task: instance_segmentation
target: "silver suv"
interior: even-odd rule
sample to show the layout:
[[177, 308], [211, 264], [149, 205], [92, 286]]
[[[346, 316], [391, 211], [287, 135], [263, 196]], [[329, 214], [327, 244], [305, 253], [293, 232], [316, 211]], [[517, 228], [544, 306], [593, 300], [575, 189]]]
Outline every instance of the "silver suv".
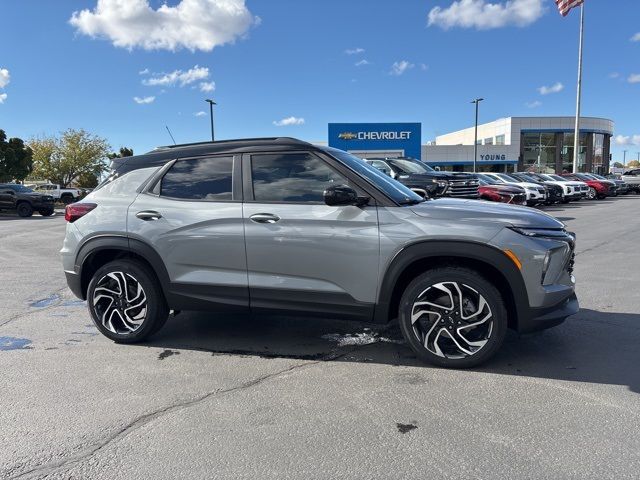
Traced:
[[424, 360], [445, 367], [471, 367], [488, 359], [501, 347], [507, 328], [528, 332], [553, 326], [578, 311], [573, 268], [574, 236], [555, 218], [530, 208], [457, 199], [426, 200], [365, 162], [341, 150], [315, 146], [289, 137], [225, 141], [163, 147], [144, 155], [114, 160], [110, 177], [82, 201], [66, 207], [67, 230], [61, 254], [68, 284], [77, 297], [86, 299], [92, 319], [103, 334], [116, 342], [128, 343], [141, 341], [161, 329], [171, 310], [205, 310], [219, 312], [273, 312], [347, 319], [384, 324], [397, 319], [408, 345]]

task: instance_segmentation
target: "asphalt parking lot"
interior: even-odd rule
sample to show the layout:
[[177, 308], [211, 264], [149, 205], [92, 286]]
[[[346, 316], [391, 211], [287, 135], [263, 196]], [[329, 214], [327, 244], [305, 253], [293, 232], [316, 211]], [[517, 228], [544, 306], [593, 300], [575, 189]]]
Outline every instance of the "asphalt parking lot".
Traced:
[[509, 335], [501, 352], [488, 365], [469, 371], [443, 370], [419, 364], [396, 330], [368, 330], [363, 325], [304, 319], [225, 317], [186, 312], [172, 319], [151, 342], [134, 346], [116, 345], [96, 333], [84, 305], [68, 291], [58, 257], [65, 226], [62, 216], [22, 218], [0, 215], [0, 373], [0, 478], [253, 478], [268, 479], [297, 478], [638, 478], [640, 470], [640, 266], [640, 196], [631, 196], [545, 208], [578, 234], [576, 274], [582, 311], [555, 329], [526, 336]]

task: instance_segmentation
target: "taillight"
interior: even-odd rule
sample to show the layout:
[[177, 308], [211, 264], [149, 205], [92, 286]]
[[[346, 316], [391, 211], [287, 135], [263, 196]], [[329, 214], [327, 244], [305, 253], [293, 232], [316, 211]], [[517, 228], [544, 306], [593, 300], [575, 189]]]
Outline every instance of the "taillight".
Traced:
[[65, 220], [71, 223], [77, 220], [85, 215], [97, 207], [97, 205], [93, 203], [86, 203], [83, 202], [79, 203], [75, 203], [67, 205], [65, 209]]

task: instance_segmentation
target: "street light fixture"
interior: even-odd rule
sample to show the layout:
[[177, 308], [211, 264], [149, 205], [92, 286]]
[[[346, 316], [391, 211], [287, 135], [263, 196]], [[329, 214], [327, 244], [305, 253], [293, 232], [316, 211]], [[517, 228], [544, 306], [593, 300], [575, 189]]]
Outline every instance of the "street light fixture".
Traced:
[[210, 99], [208, 99], [204, 100], [208, 103], [209, 103], [210, 108], [210, 112], [211, 132], [211, 141], [215, 141], [214, 130], [213, 107], [213, 105], [217, 105], [218, 104], [214, 101]]
[[473, 169], [473, 173], [477, 173], [477, 156], [478, 134], [478, 113], [479, 103], [485, 99], [482, 98], [477, 98], [470, 102], [475, 104], [475, 124], [474, 147], [474, 154]]

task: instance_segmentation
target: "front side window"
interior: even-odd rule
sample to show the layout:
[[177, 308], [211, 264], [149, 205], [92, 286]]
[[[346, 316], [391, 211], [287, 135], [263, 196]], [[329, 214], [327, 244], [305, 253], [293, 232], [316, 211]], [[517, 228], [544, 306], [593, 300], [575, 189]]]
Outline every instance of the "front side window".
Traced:
[[162, 179], [160, 187], [160, 196], [182, 199], [195, 200], [228, 201], [232, 200], [232, 179], [233, 157], [212, 157], [195, 159], [179, 160], [172, 166]]
[[329, 186], [349, 184], [346, 179], [331, 168], [321, 159], [309, 153], [297, 153], [293, 154], [260, 154], [251, 156], [251, 166], [254, 200], [260, 202], [324, 203], [324, 192]]

